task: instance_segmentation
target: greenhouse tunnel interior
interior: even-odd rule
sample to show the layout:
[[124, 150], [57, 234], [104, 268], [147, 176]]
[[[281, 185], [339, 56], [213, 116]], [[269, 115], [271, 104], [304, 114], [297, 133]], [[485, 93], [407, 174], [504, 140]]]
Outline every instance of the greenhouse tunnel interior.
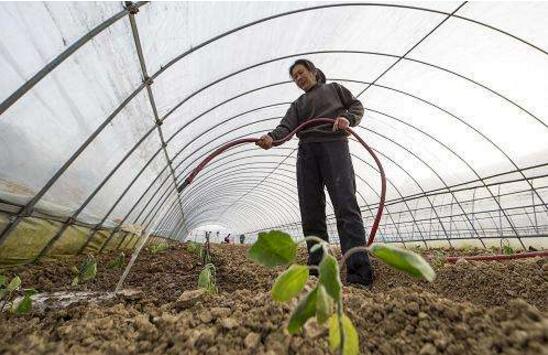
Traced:
[[[260, 232], [276, 229], [302, 239], [295, 166], [298, 143], [296, 138], [266, 152], [253, 144], [237, 145], [212, 160], [183, 191], [177, 190], [197, 165], [218, 148], [236, 139], [260, 136], [275, 128], [293, 101], [302, 94], [288, 75], [288, 67], [298, 58], [308, 58], [327, 75], [327, 82], [337, 82], [348, 88], [365, 106], [364, 118], [354, 130], [374, 151], [384, 168], [387, 183], [386, 202], [375, 241], [403, 245], [489, 247], [506, 241], [518, 249], [547, 248], [548, 222], [548, 6], [540, 2], [523, 3], [447, 2], [347, 3], [319, 2], [192, 2], [184, 3], [140, 2], [0, 3], [0, 65], [2, 76], [0, 91], [0, 265], [19, 265], [45, 257], [133, 249], [147, 233], [155, 240], [202, 240], [209, 225], [235, 237], [244, 234], [251, 244]], [[380, 173], [372, 157], [354, 138], [348, 139], [356, 176], [357, 198], [368, 233], [380, 202]], [[327, 209], [330, 242], [338, 243], [334, 209], [328, 200]]]

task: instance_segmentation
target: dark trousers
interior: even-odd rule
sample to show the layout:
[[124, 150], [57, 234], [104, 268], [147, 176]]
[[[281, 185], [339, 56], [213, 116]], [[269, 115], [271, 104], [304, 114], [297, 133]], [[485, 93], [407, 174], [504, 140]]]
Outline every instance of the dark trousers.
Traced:
[[[332, 202], [335, 213], [341, 249], [343, 254], [353, 247], [366, 245], [365, 233], [361, 213], [356, 198], [356, 188], [354, 171], [347, 141], [341, 140], [328, 142], [304, 143], [299, 144], [297, 163], [297, 177], [299, 200], [303, 231], [305, 236], [316, 236], [328, 242], [328, 236], [326, 222], [326, 198], [323, 187], [326, 187]], [[352, 255], [347, 261], [347, 281], [353, 283], [369, 284], [373, 277], [373, 271], [367, 253], [360, 252]], [[309, 252], [315, 242], [307, 242], [309, 254], [308, 264], [313, 265], [318, 265], [322, 257], [322, 251]]]

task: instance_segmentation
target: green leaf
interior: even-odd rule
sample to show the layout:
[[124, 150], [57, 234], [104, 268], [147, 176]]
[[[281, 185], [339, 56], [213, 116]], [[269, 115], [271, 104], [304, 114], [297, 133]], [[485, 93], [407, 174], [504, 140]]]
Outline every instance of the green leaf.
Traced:
[[24, 295], [27, 296], [31, 296], [37, 294], [38, 292], [37, 290], [33, 288], [28, 288], [30, 289], [24, 289]]
[[336, 260], [332, 255], [325, 254], [319, 266], [320, 270], [319, 275], [319, 281], [325, 288], [329, 296], [331, 296], [335, 301], [339, 300], [341, 293], [341, 287], [342, 283], [340, 277], [338, 264]]
[[78, 275], [80, 273], [79, 269], [75, 266], [72, 266], [71, 271], [74, 275]]
[[[352, 355], [359, 354], [359, 339], [358, 334], [351, 320], [347, 316], [343, 314], [342, 318], [342, 322], [344, 338], [344, 343], [342, 347], [342, 355]], [[339, 323], [339, 318], [337, 314], [335, 314], [329, 318], [329, 345], [332, 351], [334, 351], [341, 346], [340, 332]]]
[[6, 281], [6, 277], [2, 275], [0, 275], [0, 287], [5, 286]]
[[20, 315], [28, 313], [31, 310], [32, 306], [32, 301], [30, 295], [25, 295], [22, 301], [17, 305], [13, 311], [14, 314]]
[[316, 311], [316, 304], [318, 292], [318, 288], [314, 288], [309, 294], [304, 297], [294, 309], [289, 322], [287, 329], [290, 334], [294, 334], [305, 324], [307, 320], [315, 315]]
[[205, 268], [200, 272], [198, 280], [198, 287], [201, 288], [206, 288], [209, 286], [211, 274], [209, 270], [210, 269]]
[[87, 259], [83, 264], [80, 273], [79, 278], [84, 282], [95, 278], [97, 271], [97, 263], [96, 261], [92, 259]]
[[383, 244], [373, 244], [370, 248], [370, 252], [376, 257], [380, 259], [389, 265], [395, 268], [405, 272], [415, 277], [423, 277], [430, 282], [434, 280], [436, 275], [435, 272], [429, 264], [419, 255], [409, 250], [398, 248], [394, 246]]
[[149, 249], [152, 255], [163, 251], [169, 249], [169, 245], [166, 243], [157, 243], [159, 244], [152, 245]]
[[272, 296], [274, 300], [282, 302], [288, 301], [301, 292], [305, 285], [309, 275], [309, 271], [308, 266], [293, 264], [283, 273], [278, 276], [272, 288]]
[[267, 267], [274, 267], [280, 265], [287, 265], [295, 259], [297, 246], [296, 244], [289, 235], [280, 231], [271, 231], [267, 233], [259, 233], [258, 240], [253, 245], [249, 251], [249, 258]]
[[206, 265], [204, 269], [200, 272], [198, 280], [198, 287], [204, 289], [208, 292], [214, 293], [218, 292], [215, 283], [215, 266], [210, 263]]
[[331, 312], [331, 300], [325, 289], [324, 285], [319, 284], [318, 288], [318, 292], [316, 308], [316, 317], [319, 324], [325, 323], [328, 319]]
[[125, 260], [125, 254], [122, 252], [114, 259], [107, 265], [108, 270], [109, 269], [119, 269], [123, 267]]
[[17, 276], [13, 278], [7, 287], [8, 292], [12, 292], [19, 288], [21, 284], [21, 280], [19, 276]]
[[79, 282], [79, 277], [77, 276], [75, 276], [72, 281], [71, 284], [71, 286], [77, 286]]

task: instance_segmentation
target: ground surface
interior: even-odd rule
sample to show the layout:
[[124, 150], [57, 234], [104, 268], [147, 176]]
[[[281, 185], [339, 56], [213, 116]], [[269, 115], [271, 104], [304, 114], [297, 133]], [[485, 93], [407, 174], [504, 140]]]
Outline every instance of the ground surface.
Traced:
[[[280, 304], [272, 301], [268, 290], [281, 269], [269, 270], [250, 262], [246, 257], [247, 247], [236, 245], [217, 245], [212, 248], [213, 261], [217, 267], [219, 295], [208, 295], [195, 291], [198, 274], [202, 267], [200, 258], [181, 244], [155, 255], [143, 250], [124, 286], [140, 292], [129, 295], [118, 295], [106, 300], [77, 302], [63, 308], [53, 304], [24, 316], [0, 315], [0, 353], [98, 353], [121, 354], [143, 352], [159, 353], [256, 354], [320, 354], [329, 353], [325, 328], [309, 321], [302, 333], [291, 336], [283, 329], [291, 313], [291, 304]], [[548, 354], [548, 260], [539, 258], [506, 262], [460, 262], [456, 264], [442, 264], [440, 250], [425, 251], [438, 273], [437, 279], [431, 284], [408, 277], [375, 261], [377, 279], [373, 291], [347, 287], [343, 289], [346, 311], [358, 329], [362, 353], [389, 354], [487, 354], [494, 353], [517, 354]], [[61, 261], [48, 261], [2, 273], [11, 276], [16, 273], [22, 277], [24, 287], [33, 287], [42, 292], [61, 291], [108, 291], [113, 290], [123, 270], [108, 270], [105, 265], [117, 255], [111, 254], [99, 257], [97, 279], [72, 288], [70, 266], [77, 265], [81, 258], [71, 258]], [[456, 255], [456, 251], [443, 251], [447, 255]], [[300, 260], [304, 260], [304, 251], [300, 252]]]

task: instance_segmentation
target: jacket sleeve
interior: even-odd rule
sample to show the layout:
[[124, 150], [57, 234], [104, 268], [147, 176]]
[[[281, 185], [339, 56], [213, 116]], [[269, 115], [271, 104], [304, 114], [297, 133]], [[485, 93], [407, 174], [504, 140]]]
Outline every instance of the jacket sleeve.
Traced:
[[364, 113], [364, 109], [362, 103], [356, 98], [353, 95], [348, 89], [338, 83], [334, 83], [336, 89], [343, 104], [346, 109], [347, 110], [340, 115], [348, 119], [351, 127], [359, 125]]
[[285, 137], [293, 130], [297, 127], [299, 122], [298, 115], [295, 103], [292, 103], [281, 122], [275, 129], [268, 133], [274, 140], [279, 140]]

